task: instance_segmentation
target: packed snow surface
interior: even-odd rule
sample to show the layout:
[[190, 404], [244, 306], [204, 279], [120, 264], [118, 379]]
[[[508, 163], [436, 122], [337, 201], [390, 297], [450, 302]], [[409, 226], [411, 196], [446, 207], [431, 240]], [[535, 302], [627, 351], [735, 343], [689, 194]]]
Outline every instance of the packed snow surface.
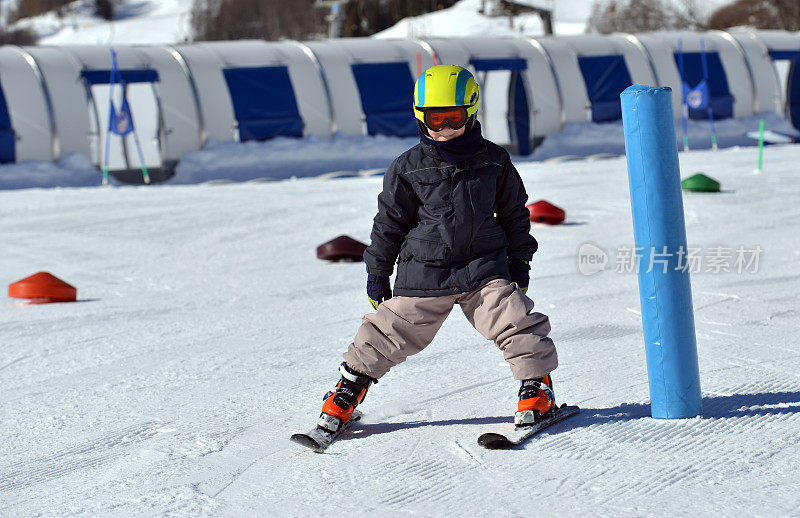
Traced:
[[[721, 194], [684, 194], [688, 244], [701, 250], [702, 270], [691, 276], [705, 415], [687, 420], [655, 420], [649, 417], [649, 400], [636, 275], [617, 267], [633, 242], [625, 159], [518, 164], [532, 201], [544, 198], [566, 209], [567, 223], [531, 228], [541, 245], [534, 259], [531, 293], [540, 311], [549, 314], [561, 364], [554, 374], [556, 397], [583, 410], [514, 451], [486, 451], [475, 443], [479, 433], [510, 428], [518, 388], [495, 345], [480, 337], [456, 308], [430, 347], [382, 377], [361, 406], [366, 420], [320, 456], [289, 441], [290, 434], [313, 427], [325, 393], [338, 380], [336, 369], [368, 306], [363, 263], [326, 263], [315, 258], [315, 246], [343, 233], [368, 242], [380, 177], [170, 186], [0, 190], [0, 280], [5, 285], [44, 269], [78, 287], [79, 303], [31, 305], [7, 298], [0, 307], [0, 438], [0, 515], [366, 516], [671, 516], [796, 515], [800, 506], [800, 374], [798, 292], [800, 269], [799, 147], [789, 145], [766, 148], [763, 174], [754, 174], [755, 148], [681, 153], [682, 176], [702, 171], [723, 183]], [[578, 271], [579, 248], [588, 242], [609, 254], [608, 270], [587, 276]], [[763, 251], [739, 273], [734, 261], [739, 248]], [[727, 271], [715, 272], [720, 248], [728, 251]]]

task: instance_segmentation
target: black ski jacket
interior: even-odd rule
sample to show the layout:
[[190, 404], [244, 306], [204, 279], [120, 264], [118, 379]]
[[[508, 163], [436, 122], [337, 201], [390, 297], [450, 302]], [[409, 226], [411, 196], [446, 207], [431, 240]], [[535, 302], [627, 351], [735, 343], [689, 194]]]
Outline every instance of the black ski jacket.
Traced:
[[393, 291], [397, 296], [439, 296], [456, 294], [476, 290], [495, 278], [509, 278], [508, 261], [530, 261], [538, 245], [530, 233], [530, 214], [526, 207], [527, 195], [520, 177], [505, 149], [483, 138], [481, 149], [468, 159], [453, 166], [445, 161], [433, 145], [420, 143], [398, 157], [386, 172], [371, 235], [371, 243], [363, 255], [369, 274], [388, 277], [392, 274], [395, 261], [399, 265]]

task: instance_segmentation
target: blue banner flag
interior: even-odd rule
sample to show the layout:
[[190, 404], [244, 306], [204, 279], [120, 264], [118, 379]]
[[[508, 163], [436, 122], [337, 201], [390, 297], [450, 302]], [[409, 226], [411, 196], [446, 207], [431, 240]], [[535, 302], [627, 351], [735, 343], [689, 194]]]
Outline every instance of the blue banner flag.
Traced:
[[[110, 72], [109, 115], [108, 131], [120, 136], [125, 136], [134, 130], [133, 119], [130, 106], [125, 95], [125, 86], [117, 62], [116, 53], [112, 48], [112, 67]], [[121, 88], [123, 96], [122, 105], [118, 111], [113, 100], [113, 86], [118, 83]]]
[[683, 82], [682, 86], [683, 94], [683, 100], [689, 108], [697, 110], [709, 108], [710, 100], [710, 93], [707, 81], [703, 79], [692, 89], [687, 83]]
[[[112, 64], [109, 76], [109, 109], [108, 126], [105, 141], [105, 156], [103, 164], [103, 185], [108, 185], [110, 146], [110, 133], [123, 137], [132, 132], [140, 161], [144, 183], [149, 184], [150, 180], [138, 137], [135, 131], [132, 112], [126, 96], [125, 83], [118, 66], [116, 52], [111, 48]], [[120, 87], [122, 92], [122, 103], [118, 111], [114, 101], [114, 87], [117, 83]], [[125, 160], [127, 165], [128, 160], [126, 155]]]
[[112, 100], [110, 104], [109, 125], [109, 131], [120, 136], [125, 136], [134, 130], [133, 120], [129, 104], [128, 103], [127, 98], [123, 98], [122, 106], [118, 111]]

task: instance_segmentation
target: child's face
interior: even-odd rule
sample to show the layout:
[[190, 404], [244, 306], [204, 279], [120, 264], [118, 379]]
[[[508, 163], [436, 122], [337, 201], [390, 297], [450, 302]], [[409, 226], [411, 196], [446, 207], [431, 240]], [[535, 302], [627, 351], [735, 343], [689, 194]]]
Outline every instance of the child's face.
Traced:
[[457, 130], [454, 130], [446, 125], [441, 131], [434, 131], [428, 128], [428, 132], [430, 136], [433, 140], [440, 141], [445, 141], [454, 139], [464, 135], [467, 126], [463, 126]]

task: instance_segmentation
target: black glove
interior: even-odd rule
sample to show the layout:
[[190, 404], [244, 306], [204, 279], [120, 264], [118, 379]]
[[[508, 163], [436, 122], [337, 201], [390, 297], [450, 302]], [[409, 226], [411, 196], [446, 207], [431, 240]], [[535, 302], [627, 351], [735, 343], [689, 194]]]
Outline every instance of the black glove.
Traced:
[[367, 292], [370, 303], [374, 309], [377, 309], [379, 304], [391, 298], [392, 294], [389, 277], [376, 276], [368, 273], [367, 282]]
[[516, 283], [521, 289], [523, 293], [527, 293], [530, 279], [530, 267], [528, 261], [520, 260], [513, 260], [509, 259], [509, 265], [510, 281]]

